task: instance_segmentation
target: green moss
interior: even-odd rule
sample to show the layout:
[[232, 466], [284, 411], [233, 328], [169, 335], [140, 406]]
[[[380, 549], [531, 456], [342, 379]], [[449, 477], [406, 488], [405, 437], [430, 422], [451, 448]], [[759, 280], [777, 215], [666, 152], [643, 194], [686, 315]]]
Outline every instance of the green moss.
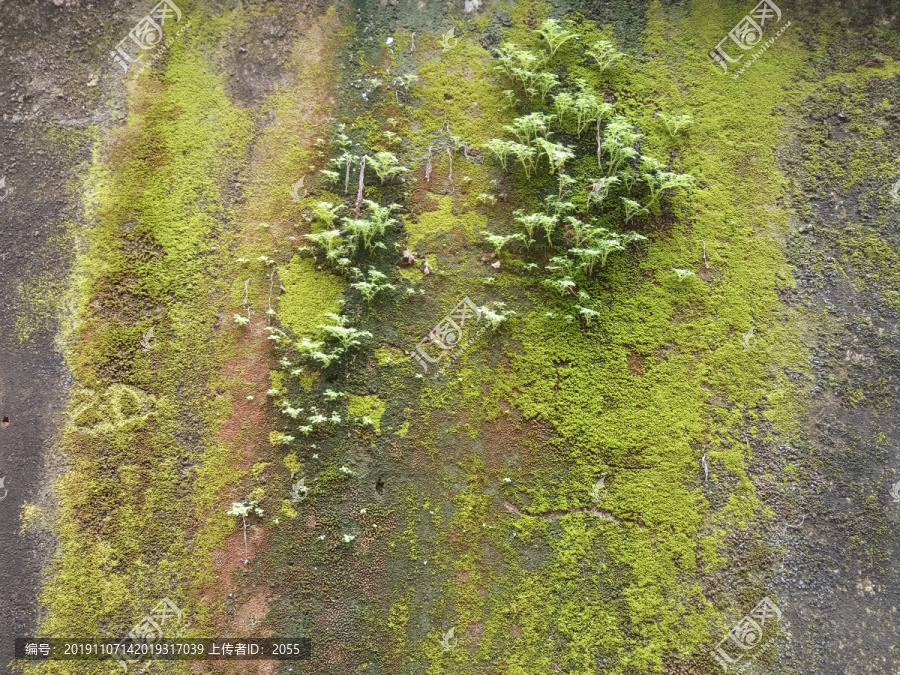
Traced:
[[286, 467], [287, 467], [291, 474], [295, 474], [301, 471], [303, 465], [298, 459], [296, 453], [291, 453], [284, 458], [284, 463]]
[[316, 327], [325, 322], [325, 313], [338, 313], [340, 309], [340, 301], [343, 291], [343, 284], [341, 280], [328, 272], [315, 272], [312, 260], [295, 256], [287, 266], [279, 269], [279, 275], [286, 292], [280, 297], [278, 307], [279, 317], [283, 325], [289, 328], [297, 335], [303, 337], [316, 337], [320, 334]]
[[386, 404], [376, 396], [372, 395], [368, 396], [360, 396], [348, 395], [348, 412], [352, 415], [356, 417], [359, 424], [363, 424], [363, 418], [367, 418], [371, 421], [377, 436], [381, 433], [380, 421], [386, 409]]
[[[391, 672], [474, 672], [501, 667], [518, 675], [552, 672], [660, 673], [666, 660], [705, 651], [728, 603], [701, 577], [734, 565], [733, 534], [766, 526], [774, 514], [761, 503], [747, 468], [753, 457], [745, 438], [768, 444], [799, 429], [800, 397], [785, 373], [802, 367], [801, 328], [778, 301], [778, 292], [793, 285], [782, 251], [787, 225], [785, 178], [773, 167], [790, 118], [772, 109], [793, 105], [820, 83], [797, 83], [807, 54], [790, 31], [737, 81], [717, 73], [698, 44], [716, 44], [746, 10], [701, 0], [690, 11], [656, 2], [631, 25], [646, 26], [631, 60], [602, 75], [581, 57], [582, 45], [619, 33], [576, 16], [570, 27], [581, 37], [559, 49], [550, 66], [606, 93], [644, 132], [642, 150], [696, 176], [700, 187], [688, 196], [664, 200], [664, 210], [637, 223], [647, 244], [619, 257], [584, 287], [604, 310], [591, 326], [563, 319], [572, 308], [504, 258], [495, 276], [481, 258], [480, 230], [511, 227], [511, 209], [530, 206], [543, 186], [455, 156], [452, 186], [446, 152], [434, 156], [434, 177], [404, 218], [409, 245], [436, 273], [401, 267], [400, 274], [429, 293], [365, 306], [350, 297], [345, 314], [377, 336], [374, 354], [365, 346], [326, 370], [304, 366], [298, 377], [271, 370], [273, 396], [324, 411], [323, 388], [380, 393], [346, 398], [351, 425], [369, 417], [377, 434], [405, 419], [392, 435], [346, 434], [343, 421], [298, 442], [286, 457], [254, 464], [253, 476], [273, 494], [265, 509], [286, 519], [266, 562], [285, 597], [310, 592], [351, 600], [353, 639], [334, 637], [348, 663]], [[239, 219], [223, 204], [230, 162], [246, 149], [248, 119], [229, 104], [200, 49], [174, 54], [165, 71], [146, 81], [116, 149], [93, 169], [101, 223], [80, 266], [81, 343], [70, 359], [86, 389], [73, 396], [68, 442], [76, 467], [61, 485], [64, 508], [60, 529], [63, 555], [47, 593], [47, 634], [64, 634], [83, 616], [90, 631], [126, 628], [175, 579], [187, 598], [210, 582], [209, 553], [236, 525], [221, 513], [221, 503], [246, 493], [235, 450], [216, 440], [221, 420], [247, 385], [238, 381], [227, 394], [218, 370], [247, 333], [237, 328], [217, 337], [213, 307], [226, 298], [230, 314], [243, 309], [245, 282], [253, 311], [266, 306], [272, 258], [286, 291], [278, 300], [278, 321], [297, 335], [315, 337], [326, 312], [340, 309], [344, 283], [291, 251], [306, 229], [304, 211], [314, 199], [339, 200], [324, 192], [293, 201], [288, 187], [303, 175], [313, 190], [324, 158], [294, 141], [323, 133], [299, 91], [281, 88], [264, 107], [269, 119], [254, 152], [261, 166], [249, 185], [250, 203]], [[486, 28], [486, 18], [465, 25], [458, 48], [442, 53], [434, 36], [419, 36], [413, 57], [405, 33], [394, 52], [357, 54], [360, 74], [421, 64], [410, 113], [408, 157], [424, 157], [445, 123], [475, 151], [512, 117], [490, 56], [470, 27]], [[418, 378], [403, 349], [411, 347], [465, 294], [480, 305], [500, 299], [518, 313], [497, 332], [483, 332], [439, 382]], [[871, 233], [850, 224], [845, 241], [850, 263], [888, 280], [896, 257]], [[541, 1], [508, 6], [513, 25], [505, 37], [541, 50], [533, 28], [552, 8]], [[822, 159], [848, 187], [864, 179], [866, 162], [885, 160], [876, 149], [859, 147]], [[302, 505], [283, 498], [286, 474], [315, 473], [316, 534]], [[383, 147], [384, 115], [399, 114], [389, 95], [351, 121], [374, 147]], [[164, 309], [155, 354], [134, 347], [157, 305]], [[654, 113], [693, 113], [695, 126], [674, 140]], [[747, 573], [762, 578], [774, 552], [754, 541]], [[202, 629], [214, 628], [216, 609], [193, 602]], [[462, 646], [446, 653], [438, 641], [451, 624]], [[490, 209], [475, 205], [478, 193], [510, 193]], [[347, 531], [371, 533], [352, 546], [330, 546]], [[698, 275], [679, 285], [670, 269], [689, 269]], [[373, 479], [384, 471], [392, 488], [379, 495]], [[742, 588], [739, 603], [753, 603], [759, 586]], [[389, 198], [395, 186], [374, 186], [368, 196]], [[213, 239], [224, 252], [198, 263]], [[239, 267], [228, 257], [231, 243], [248, 262]], [[196, 430], [203, 421], [197, 448], [180, 442]], [[588, 151], [579, 160], [586, 177], [595, 166]], [[882, 141], [878, 130], [860, 129], [873, 145]], [[752, 327], [756, 341], [748, 350], [741, 340]], [[606, 473], [602, 499], [590, 491]], [[780, 479], [802, 480], [789, 465]], [[710, 470], [706, 486], [700, 465], [704, 455]]]
[[417, 222], [413, 222], [409, 219], [404, 219], [406, 227], [410, 234], [408, 246], [413, 252], [417, 251], [420, 243], [428, 242], [433, 244], [433, 240], [438, 233], [450, 233], [458, 229], [462, 231], [469, 241], [476, 241], [476, 235], [486, 226], [487, 218], [472, 211], [460, 214], [455, 214], [453, 200], [450, 196], [439, 197], [436, 210], [423, 213], [418, 216]]
[[[116, 637], [127, 631], [163, 597], [171, 597], [191, 618], [197, 631], [211, 630], [210, 612], [195, 600], [214, 580], [211, 552], [235, 526], [219, 508], [240, 476], [233, 449], [216, 440], [223, 413], [231, 409], [227, 398], [215, 395], [223, 386], [219, 368], [230, 356], [229, 338], [215, 332], [217, 299], [227, 297], [229, 283], [220, 276], [234, 269], [228, 250], [234, 233], [221, 227], [235, 218], [222, 192], [236, 161], [242, 157], [250, 136], [250, 117], [230, 104], [221, 79], [210, 70], [199, 31], [189, 40], [176, 41], [152, 75], [147, 71], [129, 93], [130, 113], [124, 125], [113, 132], [104, 152], [97, 150], [84, 191], [91, 229], [83, 231], [74, 271], [76, 339], [66, 356], [77, 381], [63, 438], [71, 468], [58, 484], [60, 553], [50, 570], [40, 599], [46, 610], [39, 629], [46, 636], [82, 634]], [[150, 323], [155, 329], [156, 346], [150, 352], [140, 349], [140, 338]], [[69, 668], [60, 662], [28, 667], [35, 672], [64, 673]], [[86, 664], [84, 672], [100, 672], [109, 666]]]
[[[660, 672], [665, 656], [702, 651], [718, 614], [700, 586], [699, 576], [732, 563], [726, 533], [767, 519], [747, 474], [744, 428], [760, 421], [788, 435], [797, 429], [797, 391], [782, 373], [804, 361], [796, 327], [779, 312], [777, 289], [791, 280], [778, 241], [787, 227], [787, 213], [773, 204], [784, 189], [772, 150], [780, 141], [770, 113], [801, 59], [793, 35], [782, 36], [783, 53], [765, 55], [737, 83], [714, 72], [703, 50], [684, 48], [685, 39], [716, 43], [734, 22], [711, 6], [695, 7], [691, 18], [655, 3], [648, 12], [642, 50], [648, 56], [601, 75], [579, 58], [580, 45], [610, 36], [588, 22], [575, 26], [582, 38], [559, 49], [553, 64], [615, 96], [618, 107], [643, 131], [642, 153], [670, 159], [671, 170], [693, 174], [704, 186], [687, 197], [665, 199], [671, 220], [647, 219], [638, 226], [650, 238], [641, 254], [612, 259], [597, 281], [584, 287], [605, 309], [592, 327], [562, 321], [567, 306], [524, 277], [501, 271], [495, 284], [508, 306], [519, 312], [508, 328], [465, 352], [454, 375], [421, 395], [422, 429], [416, 440], [440, 457], [441, 436], [467, 429], [472, 440], [461, 452], [462, 475], [446, 474], [456, 487], [447, 499], [454, 518], [442, 523], [427, 560], [468, 572], [473, 583], [447, 583], [432, 608], [452, 612], [456, 626], [480, 622], [484, 631], [476, 654], [508, 662], [511, 672], [545, 672], [554, 661], [578, 672], [592, 672], [599, 654], [608, 673]], [[499, 424], [501, 399], [511, 406], [525, 437], [515, 450], [528, 455], [527, 479], [516, 478], [515, 464], [489, 469], [482, 460], [485, 425]], [[411, 245], [427, 243], [429, 252], [455, 227], [451, 197], [439, 197], [437, 210], [419, 214], [419, 223], [407, 223]], [[442, 655], [435, 635], [409, 645], [417, 661], [433, 658], [431, 672], [445, 672], [441, 659], [464, 660], [468, 655]], [[591, 504], [590, 488], [602, 472], [608, 473], [602, 508], [621, 520], [621, 524], [574, 512]], [[519, 9], [508, 39], [539, 49], [538, 38], [521, 23], [541, 19], [538, 9]], [[658, 111], [694, 114], [695, 126], [674, 140], [653, 115]], [[710, 487], [729, 493], [724, 506], [711, 509], [699, 480], [701, 448], [708, 453]], [[436, 114], [428, 105], [446, 93], [436, 76], [424, 83], [422, 116]], [[450, 266], [451, 297], [462, 295], [470, 269]], [[528, 571], [525, 533], [545, 551], [543, 560]], [[466, 113], [454, 96], [440, 107], [449, 120]], [[671, 268], [691, 269], [698, 277], [682, 285], [672, 280]], [[508, 517], [502, 501], [517, 504], [533, 516]], [[745, 352], [741, 337], [755, 326], [756, 348]], [[529, 201], [529, 187], [516, 175], [519, 190], [510, 200]], [[478, 143], [481, 128], [471, 123], [465, 140]], [[540, 513], [573, 511], [549, 523]], [[512, 622], [523, 636], [513, 643], [507, 638]], [[558, 644], [546, 645], [548, 630], [563, 636]], [[719, 88], [724, 92], [712, 98], [698, 94]], [[728, 142], [706, 143], [721, 136], [729, 128]], [[475, 578], [490, 569], [491, 584]], [[483, 86], [503, 87], [486, 75]], [[457, 409], [464, 412], [465, 424], [455, 423]], [[491, 137], [504, 115], [495, 115]], [[507, 362], [497, 365], [498, 350]]]
[[381, 345], [375, 351], [375, 355], [378, 365], [383, 366], [391, 364], [395, 364], [409, 360], [409, 357], [402, 351], [391, 345]]

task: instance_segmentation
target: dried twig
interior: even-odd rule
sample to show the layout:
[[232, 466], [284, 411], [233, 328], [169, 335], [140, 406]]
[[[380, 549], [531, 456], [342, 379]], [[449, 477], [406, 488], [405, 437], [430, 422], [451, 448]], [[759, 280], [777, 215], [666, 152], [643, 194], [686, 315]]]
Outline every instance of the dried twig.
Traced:
[[247, 317], [248, 321], [250, 320], [251, 308], [248, 301], [248, 296], [249, 284], [250, 280], [249, 278], [245, 280], [244, 288], [245, 292], [243, 303], [244, 308], [247, 310]]
[[455, 193], [455, 187], [453, 181], [453, 158], [452, 149], [448, 147], [447, 151], [449, 158], [450, 167], [449, 168], [449, 180], [451, 188], [451, 194]]
[[366, 162], [366, 156], [362, 156], [361, 165], [359, 177], [359, 181], [357, 198], [355, 210], [355, 218], [359, 219], [361, 211], [361, 207], [364, 191], [364, 174]]
[[432, 155], [432, 146], [428, 146], [427, 164], [426, 162], [425, 176], [426, 182], [430, 182], [430, 178], [432, 170], [432, 160], [431, 162]]
[[249, 562], [248, 556], [247, 541], [247, 528], [246, 517], [242, 517], [243, 527], [243, 533], [245, 556], [245, 560], [244, 564], [247, 565]]
[[411, 43], [410, 54], [414, 53], [415, 49], [415, 33], [414, 31], [411, 35]]
[[349, 153], [346, 165], [345, 178], [345, 188], [344, 197], [348, 194], [349, 183], [350, 173], [350, 169], [351, 163]]
[[275, 267], [273, 264], [272, 269], [270, 276], [270, 287], [268, 295], [267, 327], [270, 324], [272, 313], [271, 299], [274, 282]]
[[705, 266], [706, 269], [709, 269], [706, 252], [706, 245], [704, 240], [701, 240], [701, 241], [703, 245], [703, 259]]

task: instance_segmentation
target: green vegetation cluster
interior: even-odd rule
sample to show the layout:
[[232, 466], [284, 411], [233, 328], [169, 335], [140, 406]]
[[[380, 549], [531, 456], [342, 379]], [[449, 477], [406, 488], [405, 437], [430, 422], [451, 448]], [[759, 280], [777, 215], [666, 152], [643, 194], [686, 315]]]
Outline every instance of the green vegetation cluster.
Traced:
[[[497, 71], [516, 88], [503, 91], [513, 107], [531, 110], [502, 128], [517, 140], [490, 139], [485, 146], [506, 171], [513, 158], [524, 174], [524, 182], [537, 182], [536, 193], [546, 192], [546, 180], [539, 180], [538, 171], [544, 163], [557, 186], [543, 197], [542, 210], [527, 212], [522, 209], [515, 211], [515, 221], [521, 232], [503, 235], [486, 232], [486, 239], [498, 255], [504, 246], [519, 245], [527, 251], [539, 244], [555, 253], [544, 267], [554, 273], [542, 282], [562, 295], [571, 294], [576, 300], [575, 309], [588, 326], [601, 314], [596, 307], [589, 306], [591, 295], [579, 287], [598, 270], [606, 266], [608, 255], [625, 249], [629, 243], [646, 240], [645, 236], [633, 231], [618, 232], [619, 223], [629, 224], [635, 217], [660, 212], [660, 198], [662, 191], [691, 186], [691, 176], [670, 171], [654, 157], [641, 154], [638, 148], [642, 136], [624, 114], [616, 114], [615, 104], [607, 101], [615, 92], [599, 92], [583, 78], [574, 78], [574, 89], [551, 70], [558, 48], [578, 36], [549, 18], [538, 29], [549, 52], [535, 52], [506, 41], [497, 50]], [[584, 51], [584, 57], [593, 60], [600, 73], [612, 67], [624, 57], [609, 41], [599, 40]], [[692, 122], [690, 115], [666, 116], [667, 127], [673, 136]], [[595, 139], [595, 152], [588, 153], [581, 135], [590, 130]], [[575, 177], [565, 170], [567, 162], [575, 165]], [[538, 264], [530, 261], [525, 269], [537, 269]], [[550, 138], [559, 135], [560, 143]]]

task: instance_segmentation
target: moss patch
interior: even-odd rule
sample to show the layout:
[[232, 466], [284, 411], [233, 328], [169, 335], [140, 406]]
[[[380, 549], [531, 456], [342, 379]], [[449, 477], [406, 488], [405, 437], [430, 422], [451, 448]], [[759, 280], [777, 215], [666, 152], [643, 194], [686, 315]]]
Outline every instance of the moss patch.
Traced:
[[320, 331], [316, 328], [319, 324], [326, 323], [325, 313], [339, 313], [341, 305], [340, 301], [343, 291], [343, 281], [328, 272], [315, 272], [312, 260], [294, 256], [287, 265], [279, 269], [278, 273], [286, 292], [279, 299], [278, 309], [281, 322], [298, 336], [305, 337], [316, 337]]
[[359, 424], [364, 424], [362, 420], [366, 418], [370, 419], [377, 436], [381, 434], [381, 429], [380, 422], [386, 408], [386, 404], [376, 396], [360, 396], [348, 395], [348, 412], [352, 415], [356, 417]]

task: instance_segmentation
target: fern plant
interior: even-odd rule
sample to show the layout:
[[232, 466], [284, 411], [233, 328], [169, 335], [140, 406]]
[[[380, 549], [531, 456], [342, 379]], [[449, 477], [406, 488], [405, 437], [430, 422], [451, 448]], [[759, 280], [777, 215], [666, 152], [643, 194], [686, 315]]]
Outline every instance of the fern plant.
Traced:
[[491, 307], [483, 306], [480, 308], [481, 318], [487, 321], [492, 331], [496, 331], [500, 326], [504, 322], [517, 313], [507, 309], [505, 303], [497, 301], [491, 304]]
[[386, 282], [387, 276], [373, 267], [369, 267], [368, 278], [358, 269], [354, 270], [359, 280], [349, 285], [359, 291], [367, 302], [371, 305], [375, 300], [377, 295], [385, 291], [395, 289], [394, 285]]
[[341, 346], [345, 351], [361, 344], [360, 338], [365, 337], [372, 337], [372, 334], [368, 331], [359, 330], [347, 325], [348, 318], [332, 313], [327, 313], [323, 315], [333, 323], [317, 326], [322, 332], [340, 342]]
[[374, 169], [382, 184], [384, 184], [385, 179], [390, 179], [401, 174], [409, 172], [409, 169], [400, 165], [399, 159], [392, 153], [387, 151], [380, 151], [373, 157], [369, 157], [367, 161], [370, 166]]
[[563, 28], [555, 21], [551, 19], [546, 19], [537, 30], [537, 31], [546, 41], [550, 49], [551, 58], [561, 46], [570, 40], [575, 38], [576, 34], [568, 31]]
[[[558, 190], [543, 197], [544, 207], [534, 212], [514, 211], [514, 221], [520, 231], [514, 234], [485, 233], [485, 239], [496, 255], [517, 238], [527, 251], [540, 238], [555, 254], [544, 267], [555, 276], [543, 283], [565, 296], [572, 295], [581, 302], [577, 313], [588, 326], [598, 315], [586, 303], [591, 295], [579, 286], [607, 265], [610, 256], [645, 238], [635, 232], [618, 232], [606, 226], [617, 219], [627, 225], [658, 207], [662, 192], [692, 185], [691, 176], [670, 172], [659, 160], [639, 154], [641, 134], [632, 122], [584, 79], [574, 78], [569, 87], [554, 73], [546, 73], [546, 64], [562, 45], [576, 36], [550, 20], [538, 31], [548, 48], [549, 56], [506, 42], [495, 51], [498, 63], [495, 69], [512, 82], [514, 88], [505, 91], [512, 104], [531, 106], [502, 129], [515, 139], [493, 138], [484, 146], [506, 172], [521, 168], [526, 180], [531, 182], [539, 163], [546, 159], [550, 173], [558, 176]], [[577, 149], [556, 141], [554, 134], [559, 132], [581, 136], [587, 129], [596, 129], [596, 169], [592, 170], [593, 157], [577, 157]], [[598, 41], [584, 51], [585, 58], [593, 61], [602, 71], [612, 67], [625, 57], [608, 41]], [[580, 181], [566, 173], [566, 167], [577, 162], [580, 170], [600, 177]], [[664, 118], [670, 124], [683, 126], [688, 122], [680, 117]], [[537, 264], [527, 263], [524, 269], [537, 269]], [[515, 93], [524, 92], [524, 99]]]
[[585, 52], [596, 62], [601, 72], [611, 67], [617, 62], [625, 56], [625, 54], [616, 50], [611, 42], [600, 40]]
[[342, 204], [333, 204], [323, 201], [317, 201], [312, 207], [315, 217], [327, 228], [331, 228], [337, 216], [346, 207]]
[[693, 124], [693, 118], [691, 115], [683, 114], [678, 115], [672, 114], [660, 113], [660, 117], [664, 123], [671, 136], [674, 137], [682, 130]]

